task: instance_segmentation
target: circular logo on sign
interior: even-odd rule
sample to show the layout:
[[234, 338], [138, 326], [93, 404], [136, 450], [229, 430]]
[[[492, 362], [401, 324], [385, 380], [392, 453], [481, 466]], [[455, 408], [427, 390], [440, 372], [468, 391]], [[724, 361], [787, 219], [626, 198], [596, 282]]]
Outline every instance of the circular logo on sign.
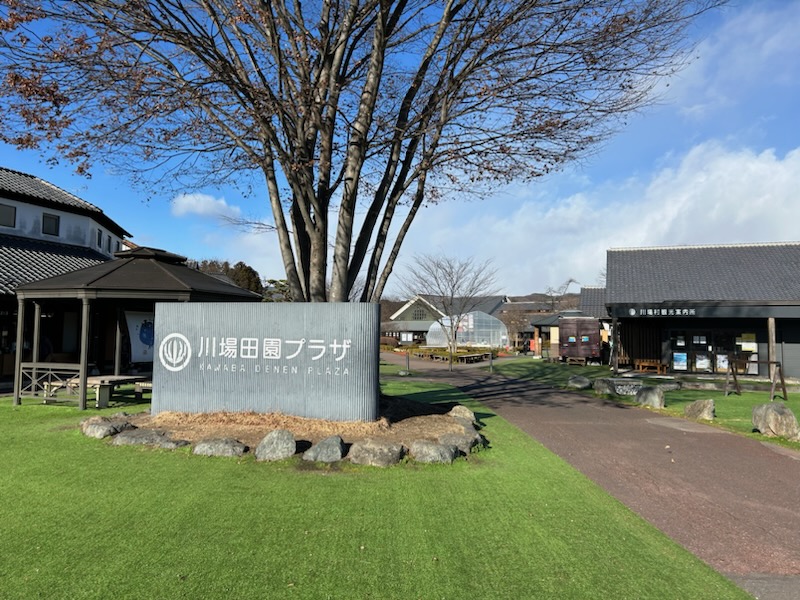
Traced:
[[180, 371], [188, 365], [191, 357], [191, 346], [188, 339], [183, 335], [179, 333], [173, 333], [166, 336], [162, 341], [159, 347], [159, 358], [162, 365], [168, 370], [174, 372]]
[[636, 310], [634, 308], [630, 308], [629, 311], [629, 315], [631, 316], [635, 316], [636, 314]]

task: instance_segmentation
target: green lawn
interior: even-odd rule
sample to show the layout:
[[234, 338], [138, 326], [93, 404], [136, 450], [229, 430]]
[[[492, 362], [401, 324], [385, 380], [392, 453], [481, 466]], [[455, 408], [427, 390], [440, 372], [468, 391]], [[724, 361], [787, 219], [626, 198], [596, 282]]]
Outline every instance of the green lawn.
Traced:
[[[682, 417], [685, 406], [696, 400], [705, 399], [714, 399], [716, 416], [713, 425], [764, 441], [769, 441], [783, 446], [800, 450], [800, 443], [774, 438], [768, 438], [752, 431], [752, 410], [754, 406], [770, 402], [770, 393], [768, 389], [761, 391], [743, 391], [741, 395], [733, 394], [726, 396], [722, 390], [685, 390], [665, 391], [665, 406], [664, 413]], [[575, 375], [583, 375], [591, 379], [611, 376], [609, 368], [594, 366], [585, 367], [551, 363], [525, 358], [505, 362], [495, 367], [495, 371], [511, 377], [530, 379], [556, 387], [565, 387], [570, 376]], [[785, 403], [800, 419], [800, 393], [788, 391], [789, 398]], [[644, 378], [647, 383], [653, 385], [664, 382], [663, 378]], [[633, 403], [633, 397], [619, 397], [620, 402]], [[784, 401], [779, 396], [775, 401]]]
[[[17, 408], [3, 398], [0, 411], [0, 598], [161, 598], [314, 599], [615, 598], [749, 598], [742, 591], [651, 527], [539, 444], [481, 406], [471, 405], [481, 416], [491, 448], [448, 466], [421, 466], [408, 463], [387, 469], [350, 466], [318, 468], [294, 459], [277, 464], [257, 463], [250, 457], [240, 460], [191, 456], [187, 451], [166, 452], [132, 447], [116, 447], [82, 436], [75, 427], [87, 414], [70, 407], [27, 404]], [[383, 391], [425, 401], [465, 399], [451, 388], [387, 376]]]

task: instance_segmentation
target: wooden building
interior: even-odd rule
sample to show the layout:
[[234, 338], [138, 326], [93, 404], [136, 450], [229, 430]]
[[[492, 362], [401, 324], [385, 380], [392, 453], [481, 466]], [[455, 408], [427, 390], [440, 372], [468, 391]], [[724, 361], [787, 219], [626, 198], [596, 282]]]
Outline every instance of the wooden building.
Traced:
[[800, 377], [800, 242], [610, 249], [607, 254], [606, 306], [612, 319], [614, 364], [648, 368], [662, 372], [687, 373], [727, 373], [735, 364], [740, 371], [771, 377], [779, 363], [785, 376]]

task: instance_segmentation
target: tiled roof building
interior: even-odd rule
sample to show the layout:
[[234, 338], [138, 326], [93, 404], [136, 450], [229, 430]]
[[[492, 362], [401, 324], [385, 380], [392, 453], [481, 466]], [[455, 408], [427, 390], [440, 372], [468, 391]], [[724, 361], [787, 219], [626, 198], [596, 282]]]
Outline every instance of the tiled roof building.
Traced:
[[12, 296], [19, 285], [62, 274], [86, 267], [97, 265], [109, 259], [105, 256], [92, 249], [78, 246], [69, 246], [46, 241], [0, 234], [0, 294]]
[[800, 242], [795, 242], [613, 249], [607, 251], [606, 290], [605, 303], [614, 322], [617, 358], [622, 363], [642, 367], [647, 366], [675, 372], [726, 373], [733, 368], [761, 375], [774, 373], [779, 362], [784, 375], [800, 377]]
[[18, 286], [103, 263], [112, 259], [128, 232], [94, 205], [36, 176], [0, 167], [0, 375], [7, 376], [13, 373], [9, 358], [16, 343], [16, 323], [17, 301], [15, 291]]

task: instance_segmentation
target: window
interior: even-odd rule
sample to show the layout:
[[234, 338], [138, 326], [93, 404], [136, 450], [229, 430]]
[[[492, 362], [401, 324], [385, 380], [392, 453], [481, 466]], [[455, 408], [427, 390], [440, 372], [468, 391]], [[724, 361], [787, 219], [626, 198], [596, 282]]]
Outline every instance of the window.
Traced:
[[0, 204], [0, 225], [7, 227], [15, 227], [16, 207], [2, 204]]
[[103, 234], [101, 229], [97, 229], [96, 244], [98, 248], [101, 248], [102, 246]]
[[412, 314], [412, 319], [416, 321], [419, 320], [426, 320], [427, 313], [424, 308], [415, 307]]
[[42, 233], [49, 235], [58, 236], [59, 234], [60, 216], [44, 213], [42, 220]]
[[111, 251], [111, 238], [109, 234], [106, 239], [106, 251], [110, 253]]

